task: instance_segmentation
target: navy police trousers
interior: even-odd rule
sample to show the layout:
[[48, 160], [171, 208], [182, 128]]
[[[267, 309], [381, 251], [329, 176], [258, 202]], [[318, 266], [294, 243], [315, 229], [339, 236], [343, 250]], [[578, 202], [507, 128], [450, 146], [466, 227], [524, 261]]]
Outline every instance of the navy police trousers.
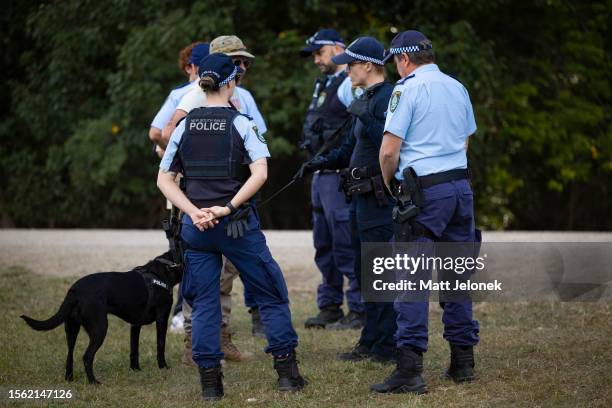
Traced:
[[[424, 205], [415, 220], [431, 231], [439, 242], [475, 242], [475, 226], [473, 206], [473, 193], [468, 180], [458, 180], [436, 185], [423, 189]], [[395, 336], [397, 347], [410, 347], [423, 352], [427, 351], [428, 341], [428, 318], [429, 302], [403, 302], [398, 299], [395, 303], [395, 309], [397, 313], [397, 331]], [[440, 302], [443, 311], [444, 337], [452, 345], [467, 346], [473, 346], [478, 343], [479, 324], [472, 317], [472, 302], [468, 301], [456, 302]], [[414, 241], [421, 242], [432, 242], [430, 238], [420, 237]]]
[[354, 263], [355, 255], [351, 243], [351, 239], [349, 219], [349, 207], [343, 193], [339, 191], [340, 178], [337, 172], [319, 172], [314, 174], [312, 181], [311, 191], [313, 211], [313, 235], [315, 250], [315, 262], [322, 274], [322, 283], [318, 286], [317, 295], [317, 304], [320, 309], [332, 305], [342, 305], [344, 300], [343, 277], [348, 277], [348, 286], [346, 296], [349, 310], [361, 314], [364, 310], [358, 283], [354, 271]]
[[248, 217], [249, 229], [242, 238], [234, 239], [227, 236], [225, 227], [228, 221], [227, 217], [221, 219], [218, 225], [211, 229], [200, 231], [194, 226], [189, 216], [184, 215], [181, 236], [186, 245], [185, 256], [185, 268], [182, 285], [183, 297], [192, 307], [192, 351], [193, 359], [199, 367], [208, 368], [218, 366], [223, 356], [220, 344], [221, 314], [220, 295], [220, 274], [222, 266], [222, 255], [226, 256], [237, 268], [246, 290], [252, 296], [258, 307], [265, 330], [268, 344], [264, 351], [278, 357], [291, 352], [298, 345], [298, 338], [291, 322], [287, 289], [283, 275], [278, 265], [271, 255], [260, 227], [257, 215], [252, 209]]
[[[380, 205], [374, 194], [368, 192], [367, 194], [353, 195], [351, 203], [351, 224], [353, 244], [355, 252], [355, 274], [361, 289], [363, 274], [371, 273], [371, 271], [361, 271], [362, 243], [385, 243], [391, 241], [393, 234], [391, 211], [393, 207], [393, 201], [389, 200], [386, 206]], [[395, 357], [396, 347], [394, 337], [397, 328], [396, 323], [396, 315], [393, 302], [364, 302], [365, 312], [365, 321], [360, 335], [359, 343], [369, 349], [370, 353], [384, 358]]]

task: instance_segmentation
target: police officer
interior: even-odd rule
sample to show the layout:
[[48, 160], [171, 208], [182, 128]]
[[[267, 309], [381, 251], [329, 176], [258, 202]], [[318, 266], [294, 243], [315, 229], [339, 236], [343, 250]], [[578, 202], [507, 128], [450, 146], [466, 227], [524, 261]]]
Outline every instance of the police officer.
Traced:
[[[315, 250], [315, 261], [322, 274], [322, 282], [317, 289], [317, 303], [320, 310], [319, 314], [306, 320], [305, 324], [306, 328], [325, 327], [340, 329], [361, 327], [363, 323], [364, 307], [362, 303], [358, 283], [354, 274], [354, 252], [351, 246], [349, 218], [349, 207], [342, 193], [338, 191], [340, 176], [337, 170], [322, 170], [313, 175], [311, 190], [313, 213], [313, 234]], [[322, 29], [306, 41], [307, 46], [300, 51], [300, 55], [305, 56], [313, 55], [314, 62], [325, 76], [316, 80], [311, 103], [310, 103], [303, 128], [303, 137], [300, 147], [308, 152], [309, 156], [313, 157], [321, 150], [325, 150], [338, 145], [348, 131], [350, 115], [346, 110], [353, 98], [352, 85], [343, 65], [338, 65], [331, 61], [333, 57], [343, 52], [345, 45], [337, 31], [333, 29]], [[346, 293], [349, 312], [345, 317], [341, 308], [344, 292], [343, 286], [344, 276], [348, 277], [349, 285]]]
[[209, 44], [201, 42], [195, 42], [182, 49], [179, 54], [179, 65], [182, 71], [186, 73], [190, 81], [173, 89], [154, 118], [150, 126], [149, 135], [150, 140], [155, 144], [158, 155], [162, 156], [167, 143], [162, 137], [162, 131], [171, 118], [182, 97], [190, 91], [195, 86], [197, 86], [198, 70], [197, 66], [200, 60], [209, 54]]
[[[420, 197], [418, 215], [404, 223], [396, 222], [394, 239], [400, 241], [398, 235], [408, 235], [407, 240], [424, 243], [436, 241], [451, 242], [474, 242], [476, 238], [473, 208], [473, 197], [467, 167], [467, 138], [477, 130], [468, 91], [456, 80], [442, 73], [434, 62], [432, 43], [420, 32], [411, 30], [400, 33], [391, 41], [390, 54], [401, 77], [393, 91], [389, 104], [380, 154], [380, 163], [385, 183], [390, 187], [394, 177], [404, 190], [408, 189]], [[415, 393], [426, 393], [426, 385], [422, 377], [423, 353], [427, 351], [428, 335], [428, 301], [395, 301], [397, 316], [397, 328], [396, 339], [399, 352], [396, 370], [381, 383], [372, 385], [371, 390], [382, 393], [410, 392]], [[474, 380], [474, 359], [473, 348], [478, 342], [479, 325], [472, 317], [472, 303], [468, 300], [457, 302], [440, 302], [443, 309], [444, 337], [450, 344], [451, 360], [446, 376], [458, 382]]]
[[[181, 237], [185, 245], [185, 275], [183, 279], [183, 296], [192, 305], [193, 357], [199, 368], [203, 397], [207, 399], [218, 399], [224, 395], [220, 362], [223, 356], [220, 345], [221, 311], [219, 286], [223, 255], [240, 269], [245, 288], [253, 295], [259, 307], [268, 342], [267, 352], [274, 356], [274, 366], [278, 374], [279, 390], [284, 391], [297, 390], [305, 385], [299, 373], [294, 349], [297, 345], [297, 335], [292, 326], [286, 285], [281, 270], [271, 255], [259, 226], [259, 219], [250, 200], [266, 180], [268, 149], [252, 120], [231, 107], [229, 101], [236, 85], [236, 76], [242, 72], [226, 54], [214, 53], [205, 58], [200, 65], [200, 85], [207, 94], [206, 107], [193, 110], [176, 128], [160, 165], [158, 185], [163, 194], [184, 212]], [[173, 182], [177, 172], [181, 172], [185, 181], [183, 191]]]
[[[348, 74], [354, 86], [362, 87], [365, 91], [352, 102], [348, 110], [353, 116], [351, 131], [341, 146], [324, 155], [317, 156], [303, 166], [304, 172], [326, 169], [344, 168], [342, 188], [351, 200], [351, 225], [354, 230], [352, 234], [355, 253], [355, 275], [361, 284], [361, 242], [389, 242], [393, 234], [391, 216], [393, 201], [385, 192], [378, 159], [388, 103], [394, 86], [385, 80], [384, 63], [385, 50], [383, 44], [371, 37], [360, 37], [347, 47], [345, 52], [332, 58], [333, 62], [340, 65], [347, 64]], [[393, 338], [396, 330], [396, 315], [391, 302], [365, 302], [365, 322], [359, 341], [352, 351], [338, 355], [339, 359], [345, 361], [357, 361], [367, 358], [381, 362], [395, 360], [395, 342]]]
[[[222, 329], [221, 333], [222, 339], [221, 345], [226, 360], [238, 362], [251, 360], [252, 353], [240, 351], [232, 341], [233, 331], [230, 326], [230, 320], [232, 305], [231, 293], [233, 286], [233, 282], [238, 275], [238, 271], [234, 265], [224, 259], [224, 265], [221, 276]], [[225, 35], [214, 38], [210, 44], [210, 53], [216, 53], [221, 52], [231, 57], [233, 62], [243, 70], [240, 78], [236, 80], [239, 85], [255, 56], [248, 52], [244, 44], [236, 35]], [[263, 136], [267, 130], [264, 120], [251, 93], [243, 87], [237, 85], [230, 101], [233, 106], [241, 112], [253, 118], [259, 134]], [[167, 135], [174, 129], [176, 122], [186, 116], [191, 110], [205, 106], [206, 100], [206, 93], [198, 85], [185, 94], [176, 107], [176, 111], [163, 132]], [[259, 337], [265, 337], [257, 306], [251, 295], [245, 290], [245, 303], [248, 308], [252, 318], [252, 334]], [[188, 365], [191, 360], [191, 339], [190, 335], [191, 325], [189, 306], [184, 307], [186, 337], [185, 338], [185, 351], [182, 361]]]

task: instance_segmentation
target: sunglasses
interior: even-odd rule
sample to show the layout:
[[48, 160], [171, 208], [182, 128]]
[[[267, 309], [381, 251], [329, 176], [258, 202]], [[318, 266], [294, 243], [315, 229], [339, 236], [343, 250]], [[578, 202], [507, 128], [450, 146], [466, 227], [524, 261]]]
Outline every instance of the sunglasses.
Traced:
[[347, 64], [347, 66], [350, 70], [350, 68], [356, 66], [354, 65], [364, 64], [368, 62], [357, 60], [353, 61], [352, 61]]
[[238, 59], [233, 59], [233, 62], [235, 66], [239, 66], [243, 64], [244, 68], [249, 68], [251, 61], [247, 59], [246, 59], [236, 58]]

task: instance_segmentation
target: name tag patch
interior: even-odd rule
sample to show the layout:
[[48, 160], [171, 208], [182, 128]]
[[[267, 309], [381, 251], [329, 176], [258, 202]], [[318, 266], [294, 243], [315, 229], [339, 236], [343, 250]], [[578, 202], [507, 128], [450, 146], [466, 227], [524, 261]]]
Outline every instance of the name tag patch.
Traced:
[[227, 121], [224, 119], [192, 119], [189, 124], [189, 129], [190, 131], [194, 130], [199, 131], [211, 131], [209, 130], [218, 131], [226, 131]]

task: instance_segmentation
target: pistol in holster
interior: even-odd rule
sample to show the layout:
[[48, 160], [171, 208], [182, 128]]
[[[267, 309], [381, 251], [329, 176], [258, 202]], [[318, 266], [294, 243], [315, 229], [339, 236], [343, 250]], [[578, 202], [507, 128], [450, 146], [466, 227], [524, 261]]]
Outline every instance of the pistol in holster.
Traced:
[[408, 242], [419, 236], [426, 234], [424, 227], [414, 221], [424, 204], [422, 190], [416, 173], [411, 166], [403, 170], [403, 181], [392, 180], [392, 192], [396, 199], [396, 204], [392, 211], [393, 228], [396, 242]]

